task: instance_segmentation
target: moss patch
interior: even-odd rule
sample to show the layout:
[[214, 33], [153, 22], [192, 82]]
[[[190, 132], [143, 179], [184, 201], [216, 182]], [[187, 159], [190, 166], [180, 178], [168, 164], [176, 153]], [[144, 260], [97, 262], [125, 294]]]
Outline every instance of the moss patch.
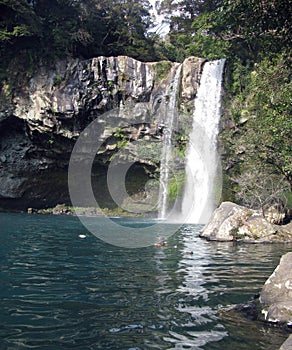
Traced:
[[171, 69], [172, 63], [168, 61], [160, 61], [162, 62], [157, 62], [154, 66], [154, 70], [156, 74], [158, 81], [162, 81], [162, 80], [166, 79]]

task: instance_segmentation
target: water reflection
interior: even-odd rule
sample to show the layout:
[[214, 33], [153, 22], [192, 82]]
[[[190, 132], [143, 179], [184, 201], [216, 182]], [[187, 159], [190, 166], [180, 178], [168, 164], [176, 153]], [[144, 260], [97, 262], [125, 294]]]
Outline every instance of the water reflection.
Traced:
[[[120, 350], [133, 348], [140, 349], [179, 349], [186, 348], [199, 350], [264, 349], [275, 350], [287, 336], [264, 325], [248, 321], [232, 309], [235, 304], [248, 301], [257, 293], [278, 262], [281, 255], [291, 249], [292, 245], [234, 245], [230, 243], [207, 242], [198, 238], [199, 226], [186, 226], [175, 235], [167, 239], [167, 245], [162, 247], [153, 246], [142, 249], [122, 249], [106, 244], [84, 230], [76, 218], [0, 214], [1, 301], [0, 308], [1, 322], [0, 333], [2, 349], [26, 349], [30, 348], [60, 350], [65, 348], [81, 350], [101, 349]], [[87, 239], [80, 239], [79, 234], [85, 234]]]
[[[189, 320], [184, 326], [187, 331], [185, 335], [170, 331], [169, 336], [163, 339], [170, 342], [175, 346], [171, 349], [180, 349], [186, 347], [192, 349], [200, 349], [208, 343], [221, 340], [224, 337], [228, 335], [223, 326], [219, 323], [216, 314], [216, 310], [205, 304], [209, 299], [209, 291], [204, 284], [208, 283], [205, 279], [204, 272], [206, 266], [212, 265], [212, 258], [208, 253], [206, 244], [198, 245], [197, 238], [201, 226], [196, 226], [186, 225], [181, 230], [181, 249], [182, 257], [179, 263], [177, 273], [183, 273], [183, 279], [177, 290], [181, 295], [177, 308], [180, 313], [185, 313], [189, 315]], [[211, 281], [215, 283], [219, 281], [215, 278]], [[203, 327], [208, 328], [208, 330], [202, 330]]]

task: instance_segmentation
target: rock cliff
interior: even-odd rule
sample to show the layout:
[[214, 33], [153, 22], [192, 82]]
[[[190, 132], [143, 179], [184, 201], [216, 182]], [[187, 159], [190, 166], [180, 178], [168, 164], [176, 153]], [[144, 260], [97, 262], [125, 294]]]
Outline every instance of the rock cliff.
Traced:
[[[17, 90], [10, 88], [9, 94], [3, 90], [1, 94], [3, 103], [0, 108], [0, 209], [25, 209], [32, 206], [38, 208], [53, 206], [58, 203], [70, 203], [67, 186], [67, 170], [71, 152], [76, 140], [85, 127], [98, 117], [100, 127], [96, 136], [103, 144], [97, 155], [94, 169], [97, 180], [97, 188], [105, 188], [106, 169], [113, 155], [118, 149], [135, 140], [154, 140], [159, 144], [163, 127], [167, 122], [167, 105], [170, 93], [167, 88], [179, 64], [169, 62], [143, 63], [128, 57], [99, 57], [84, 61], [74, 60], [59, 62], [52, 68], [42, 67], [27, 83], [19, 82]], [[176, 129], [177, 133], [184, 134], [190, 124], [193, 108], [193, 102], [197, 89], [204, 59], [192, 57], [183, 62], [179, 96], [180, 115]], [[159, 168], [157, 163], [146, 162], [141, 159], [133, 166], [132, 177], [137, 179], [137, 175], [145, 181]], [[110, 118], [106, 112], [116, 110], [120, 119]], [[103, 190], [101, 196], [104, 206], [108, 206], [106, 190]], [[131, 191], [138, 192], [141, 185], [136, 183]]]

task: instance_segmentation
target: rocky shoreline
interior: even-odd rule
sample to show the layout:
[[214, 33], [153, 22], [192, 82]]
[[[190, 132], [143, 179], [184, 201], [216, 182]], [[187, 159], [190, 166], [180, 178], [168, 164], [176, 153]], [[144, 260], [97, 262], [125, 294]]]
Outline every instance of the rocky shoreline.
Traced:
[[292, 243], [292, 221], [284, 225], [274, 224], [277, 213], [273, 216], [271, 215], [266, 218], [262, 216], [259, 212], [236, 204], [231, 202], [223, 202], [214, 212], [210, 221], [201, 232], [200, 237], [204, 238], [211, 241], [234, 241], [240, 243]]
[[78, 207], [68, 206], [64, 204], [59, 204], [52, 208], [40, 209], [30, 208], [26, 209], [28, 214], [56, 215], [81, 216], [95, 217], [102, 216], [107, 216], [114, 217], [112, 216], [127, 217], [136, 217], [141, 216], [141, 214], [133, 213], [124, 210], [120, 208], [111, 209], [107, 208], [85, 207]]
[[[265, 218], [258, 211], [249, 209], [231, 202], [223, 202], [214, 212], [210, 221], [201, 232], [200, 237], [212, 241], [244, 243], [292, 243], [292, 221], [282, 225], [274, 223], [285, 219], [284, 214], [270, 211]], [[285, 350], [292, 349], [292, 334], [289, 335], [292, 330], [292, 251], [281, 257], [280, 263], [265, 283], [259, 296], [256, 300], [244, 305], [239, 305], [235, 308], [251, 320], [257, 320], [282, 327], [287, 332], [288, 336], [287, 340], [283, 343], [279, 350]]]
[[271, 275], [266, 281], [258, 297], [248, 304], [239, 305], [234, 309], [245, 315], [245, 317], [253, 321], [259, 321], [280, 327], [286, 332], [288, 337], [279, 350], [288, 350], [292, 349], [292, 268], [292, 252], [289, 252], [281, 257], [279, 264]]
[[[292, 221], [284, 225], [278, 225], [269, 221], [256, 211], [236, 204], [231, 202], [223, 202], [214, 212], [209, 222], [200, 234], [201, 238], [212, 241], [217, 241], [226, 242], [231, 241], [239, 243], [292, 243]], [[119, 216], [123, 217], [128, 216], [144, 216], [146, 215], [133, 212], [129, 212], [118, 207], [113, 209], [92, 207], [75, 207], [64, 204], [59, 204], [54, 207], [43, 209], [30, 208], [26, 209], [28, 214], [63, 215], [98, 216]], [[155, 212], [151, 212], [146, 216], [155, 217]], [[270, 217], [271, 221], [274, 219]]]

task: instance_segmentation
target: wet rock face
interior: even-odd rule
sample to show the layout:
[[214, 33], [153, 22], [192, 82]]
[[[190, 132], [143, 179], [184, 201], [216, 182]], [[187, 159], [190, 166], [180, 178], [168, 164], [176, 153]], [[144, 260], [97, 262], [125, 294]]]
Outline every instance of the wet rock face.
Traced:
[[[90, 60], [62, 62], [58, 64], [54, 70], [49, 71], [43, 70], [35, 77], [31, 79], [25, 100], [22, 96], [16, 96], [14, 100], [16, 107], [14, 112], [16, 116], [26, 121], [31, 131], [46, 132], [52, 132], [68, 138], [74, 138], [81, 132], [88, 123], [98, 117], [103, 121], [102, 114], [111, 109], [136, 102], [149, 101], [150, 95], [155, 83], [155, 73], [150, 64], [146, 64], [127, 57], [98, 57]], [[144, 114], [140, 120], [146, 119]]]
[[[12, 91], [11, 104], [0, 109], [0, 208], [5, 209], [54, 206], [58, 203], [69, 203], [67, 184], [67, 170], [71, 152], [78, 136], [92, 121], [98, 119], [99, 126], [95, 136], [104, 145], [98, 152], [95, 167], [102, 173], [113, 155], [123, 144], [126, 139], [128, 143], [140, 141], [147, 142], [153, 140], [161, 142], [161, 126], [167, 123], [166, 108], [169, 98], [166, 94], [167, 87], [179, 64], [170, 62], [144, 63], [125, 56], [120, 57], [99, 57], [83, 61], [75, 60], [60, 62], [53, 68], [41, 68], [38, 74], [31, 78], [28, 85], [17, 91]], [[191, 121], [193, 101], [198, 85], [203, 59], [195, 58], [186, 60], [183, 64], [181, 80], [181, 110], [186, 112], [186, 105]], [[141, 159], [140, 165], [147, 173], [157, 169], [157, 164], [149, 164]], [[188, 124], [188, 116], [184, 112], [184, 121], [176, 127], [183, 132]], [[108, 111], [117, 110], [118, 118], [109, 116]], [[117, 130], [119, 130], [119, 135], [114, 136]]]
[[292, 252], [290, 252], [281, 257], [280, 263], [273, 273], [266, 282], [264, 286], [260, 295], [260, 301], [264, 308], [262, 312], [263, 312], [266, 321], [273, 322], [286, 323], [292, 326]]
[[[5, 120], [0, 126], [0, 152], [1, 156], [0, 165], [0, 208], [9, 210], [26, 208], [29, 201], [31, 206], [42, 207], [46, 207], [50, 201], [66, 200], [67, 196], [67, 176], [64, 171], [67, 167], [68, 161], [73, 144], [70, 140], [65, 139], [59, 140], [55, 139], [53, 143], [50, 142], [52, 136], [39, 134], [38, 137], [28, 136], [25, 122], [15, 117], [12, 117]], [[53, 191], [51, 186], [54, 182]]]

